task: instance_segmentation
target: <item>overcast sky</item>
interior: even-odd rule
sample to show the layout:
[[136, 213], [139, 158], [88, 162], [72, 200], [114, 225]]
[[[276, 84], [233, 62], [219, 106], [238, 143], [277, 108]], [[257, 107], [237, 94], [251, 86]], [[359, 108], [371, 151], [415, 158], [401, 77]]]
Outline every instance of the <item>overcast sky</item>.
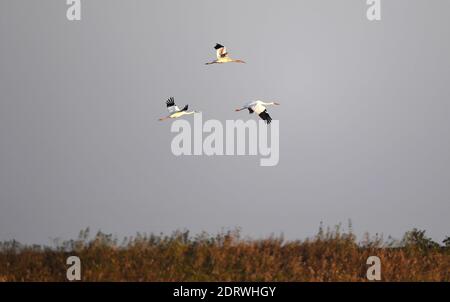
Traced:
[[[382, 1], [382, 21], [367, 21], [365, 0], [245, 1], [178, 1], [110, 0], [82, 1], [82, 21], [67, 21], [65, 1], [50, 0], [0, 1], [0, 240], [16, 239], [26, 243], [51, 243], [50, 238], [74, 238], [85, 226], [122, 236], [141, 232], [166, 233], [186, 228], [194, 233], [241, 227], [245, 236], [258, 237], [283, 233], [287, 239], [301, 239], [315, 234], [321, 221], [330, 226], [351, 219], [358, 236], [365, 231], [398, 237], [414, 227], [426, 230], [434, 239], [442, 241], [450, 232], [450, 24], [448, 0], [404, 0]], [[204, 120], [257, 119], [246, 112], [235, 113], [233, 109], [251, 99], [278, 100], [282, 106], [269, 108], [272, 118], [280, 121], [280, 161], [276, 167], [260, 167], [259, 156], [174, 156], [169, 146], [175, 134], [170, 132], [171, 121], [157, 122], [158, 118], [166, 114], [165, 99], [173, 95], [178, 103], [202, 111]], [[203, 65], [216, 57], [213, 48], [216, 42], [226, 45], [232, 56], [245, 60], [248, 64]]]

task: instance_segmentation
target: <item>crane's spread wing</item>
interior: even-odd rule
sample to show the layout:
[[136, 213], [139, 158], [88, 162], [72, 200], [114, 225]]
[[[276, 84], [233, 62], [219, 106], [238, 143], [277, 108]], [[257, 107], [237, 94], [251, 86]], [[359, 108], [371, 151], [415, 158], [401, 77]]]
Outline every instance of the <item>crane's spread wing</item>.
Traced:
[[267, 114], [267, 110], [265, 110], [259, 114], [260, 118], [264, 120], [267, 124], [270, 124], [272, 120], [272, 119], [268, 113]]
[[172, 97], [170, 97], [166, 102], [168, 112], [170, 113], [174, 113], [180, 111], [179, 107], [175, 105], [174, 98]]
[[172, 97], [170, 97], [166, 102], [167, 107], [170, 107], [175, 106], [174, 98]]
[[214, 49], [216, 49], [216, 53], [217, 59], [224, 58], [228, 56], [228, 53], [225, 46], [222, 45], [217, 43]]

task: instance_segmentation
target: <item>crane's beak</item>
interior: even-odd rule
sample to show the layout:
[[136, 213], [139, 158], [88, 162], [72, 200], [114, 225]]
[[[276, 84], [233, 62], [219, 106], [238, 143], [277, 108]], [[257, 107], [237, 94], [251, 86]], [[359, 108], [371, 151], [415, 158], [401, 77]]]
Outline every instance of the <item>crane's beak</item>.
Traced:
[[280, 103], [274, 102], [274, 105], [280, 105]]

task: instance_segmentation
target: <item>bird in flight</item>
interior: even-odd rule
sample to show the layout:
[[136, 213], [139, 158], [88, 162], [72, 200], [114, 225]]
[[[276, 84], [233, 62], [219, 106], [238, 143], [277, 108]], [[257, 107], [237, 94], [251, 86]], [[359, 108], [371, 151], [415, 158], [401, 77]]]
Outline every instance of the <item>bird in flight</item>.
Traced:
[[248, 109], [249, 113], [250, 114], [254, 113], [258, 114], [260, 118], [266, 122], [267, 124], [271, 124], [272, 119], [268, 113], [266, 108], [267, 106], [276, 105], [280, 105], [279, 103], [275, 102], [263, 102], [259, 100], [255, 100], [257, 101], [251, 101], [246, 104], [240, 108], [234, 110], [237, 112], [243, 110]]
[[245, 63], [244, 61], [236, 59], [233, 59], [228, 56], [228, 53], [225, 47], [225, 46], [222, 45], [218, 43], [216, 43], [215, 47], [217, 59], [211, 62], [207, 63], [204, 64], [206, 65], [215, 64], [219, 64], [232, 62], [241, 63]]
[[171, 118], [178, 118], [184, 115], [188, 115], [193, 114], [198, 112], [196, 111], [188, 111], [188, 105], [186, 105], [181, 109], [175, 104], [174, 99], [175, 98], [171, 97], [166, 101], [167, 108], [169, 115], [165, 117], [159, 119], [159, 121], [162, 121]]

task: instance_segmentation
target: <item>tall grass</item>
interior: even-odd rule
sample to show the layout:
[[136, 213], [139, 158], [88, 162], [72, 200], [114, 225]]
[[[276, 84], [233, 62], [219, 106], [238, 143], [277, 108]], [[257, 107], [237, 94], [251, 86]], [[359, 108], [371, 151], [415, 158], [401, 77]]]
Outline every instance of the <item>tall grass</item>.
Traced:
[[448, 246], [440, 245], [427, 238], [424, 231], [414, 230], [407, 232], [401, 241], [385, 240], [379, 236], [371, 237], [367, 235], [359, 243], [351, 231], [343, 232], [339, 228], [325, 230], [321, 227], [317, 235], [304, 241], [286, 241], [280, 236], [257, 240], [242, 238], [238, 230], [220, 233], [216, 235], [201, 234], [191, 237], [187, 231], [175, 232], [171, 236], [159, 235], [138, 235], [131, 238], [126, 238], [120, 243], [113, 236], [99, 232], [93, 238], [89, 238], [89, 229], [82, 231], [78, 239], [62, 242], [53, 247], [32, 246], [22, 245], [15, 241], [0, 243], [0, 281], [66, 281], [66, 258], [71, 255], [79, 256], [82, 262], [82, 281], [366, 281], [367, 261], [368, 256], [378, 256], [381, 260], [381, 273], [383, 281], [450, 281], [450, 239], [443, 240]]

